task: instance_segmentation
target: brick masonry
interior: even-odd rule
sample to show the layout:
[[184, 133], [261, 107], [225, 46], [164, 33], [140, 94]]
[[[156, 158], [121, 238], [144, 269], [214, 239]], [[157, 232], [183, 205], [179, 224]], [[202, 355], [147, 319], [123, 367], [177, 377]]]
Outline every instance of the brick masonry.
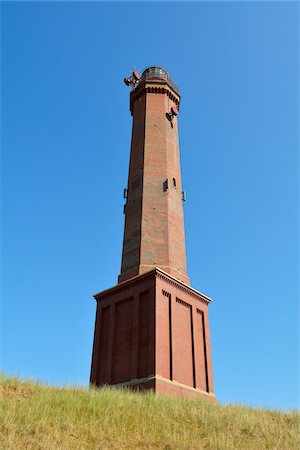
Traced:
[[166, 115], [173, 105], [179, 107], [180, 101], [179, 93], [163, 80], [157, 81], [142, 80], [138, 87], [132, 91], [130, 103], [133, 120], [131, 148], [128, 181], [128, 193], [125, 208], [125, 223], [121, 273], [119, 277], [120, 282], [147, 271], [157, 266], [188, 284], [189, 280], [187, 274], [182, 195], [182, 190], [178, 136], [178, 125], [176, 116], [171, 123]]
[[186, 258], [177, 117], [170, 121], [167, 115], [172, 106], [180, 107], [180, 94], [170, 80], [143, 78], [130, 94], [130, 108], [133, 118], [132, 135], [125, 216], [125, 222], [121, 270], [117, 285], [94, 296], [97, 304], [91, 374], [90, 381], [97, 386], [105, 385], [126, 386], [136, 390], [153, 389], [156, 393], [195, 397], [215, 401], [213, 382], [208, 313], [209, 298], [190, 287], [186, 266]]
[[127, 386], [137, 390], [144, 389], [153, 389], [158, 393], [166, 393], [179, 396], [201, 397], [213, 402], [214, 398], [208, 315], [209, 298], [188, 286], [160, 269], [156, 268], [96, 295], [97, 307], [91, 378], [91, 383], [97, 386], [108, 384]]

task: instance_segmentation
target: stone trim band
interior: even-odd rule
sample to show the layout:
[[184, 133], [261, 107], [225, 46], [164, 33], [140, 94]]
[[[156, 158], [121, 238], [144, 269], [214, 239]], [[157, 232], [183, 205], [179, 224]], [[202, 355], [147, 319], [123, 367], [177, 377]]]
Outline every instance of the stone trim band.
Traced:
[[187, 292], [205, 304], [209, 304], [212, 300], [208, 297], [192, 288], [186, 285], [182, 282], [173, 277], [158, 267], [140, 275], [138, 275], [119, 284], [111, 288], [101, 292], [93, 295], [93, 297], [97, 300], [103, 299], [111, 294], [112, 291], [116, 291], [124, 286], [128, 284], [134, 283], [138, 279], [143, 278], [147, 278], [150, 276], [154, 276], [162, 279], [170, 284], [175, 286], [179, 289], [183, 291]]
[[214, 393], [201, 390], [198, 388], [194, 388], [190, 386], [180, 383], [175, 380], [170, 380], [163, 377], [160, 375], [157, 374], [138, 379], [129, 380], [125, 382], [111, 385], [120, 388], [124, 387], [129, 386], [137, 385], [156, 380], [162, 382], [178, 387], [198, 393], [202, 395], [205, 395], [209, 397], [215, 398], [215, 397]]

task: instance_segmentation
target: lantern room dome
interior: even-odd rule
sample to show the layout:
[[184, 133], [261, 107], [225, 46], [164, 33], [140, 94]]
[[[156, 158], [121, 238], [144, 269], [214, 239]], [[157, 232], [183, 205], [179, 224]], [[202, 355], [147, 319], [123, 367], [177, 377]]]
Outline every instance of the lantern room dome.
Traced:
[[163, 78], [169, 77], [169, 75], [167, 71], [163, 68], [159, 66], [150, 66], [143, 71], [142, 76], [142, 77], [157, 76]]
[[179, 92], [179, 88], [176, 85], [172, 80], [169, 73], [162, 67], [158, 66], [149, 66], [149, 67], [145, 69], [142, 73], [142, 75], [141, 79], [148, 80], [157, 80], [157, 81], [161, 79], [166, 80], [170, 83], [177, 92]]

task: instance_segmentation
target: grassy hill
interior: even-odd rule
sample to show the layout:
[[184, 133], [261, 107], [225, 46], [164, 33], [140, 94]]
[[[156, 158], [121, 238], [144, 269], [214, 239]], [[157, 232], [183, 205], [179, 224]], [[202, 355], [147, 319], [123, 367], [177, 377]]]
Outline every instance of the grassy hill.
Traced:
[[296, 450], [299, 446], [299, 412], [286, 413], [235, 406], [212, 405], [198, 400], [154, 396], [152, 393], [136, 394], [128, 391], [109, 388], [102, 389], [56, 388], [9, 378], [1, 377], [0, 448], [4, 450], [31, 449], [35, 450], [44, 449], [94, 449], [218, 449], [222, 450], [231, 449], [281, 449]]

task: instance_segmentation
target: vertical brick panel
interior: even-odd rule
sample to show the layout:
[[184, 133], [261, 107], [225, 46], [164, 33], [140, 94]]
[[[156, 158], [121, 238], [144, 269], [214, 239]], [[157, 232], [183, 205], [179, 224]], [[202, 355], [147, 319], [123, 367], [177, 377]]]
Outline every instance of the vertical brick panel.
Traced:
[[210, 334], [209, 324], [208, 313], [208, 308], [204, 313], [203, 318], [205, 337], [206, 350], [207, 360], [207, 371], [208, 377], [207, 375], [208, 381], [208, 392], [213, 392], [214, 390], [213, 380], [212, 361], [211, 349]]
[[130, 379], [136, 379], [138, 376], [138, 359], [139, 335], [140, 325], [139, 302], [139, 298], [138, 294], [134, 294], [133, 304], [133, 308], [132, 331], [132, 348], [131, 355], [132, 359], [131, 364], [131, 375]]
[[95, 320], [94, 337], [93, 346], [92, 357], [91, 370], [90, 379], [90, 383], [96, 384], [97, 378], [98, 378], [99, 362], [99, 354], [100, 348], [99, 344], [100, 338], [100, 332], [101, 314], [101, 310], [102, 310], [98, 302], [96, 304], [96, 316]]
[[177, 299], [173, 304], [172, 315], [172, 334], [173, 340], [172, 344], [173, 352], [173, 379], [178, 382], [194, 387], [193, 366], [192, 339], [191, 320], [190, 307], [179, 300], [181, 299]]
[[155, 351], [155, 345], [156, 323], [155, 317], [156, 299], [156, 281], [155, 277], [153, 277], [149, 291], [148, 311], [149, 319], [149, 340], [148, 344], [149, 348], [148, 367], [148, 375], [154, 375], [155, 373], [156, 356]]
[[113, 383], [119, 383], [131, 380], [132, 342], [132, 338], [133, 332], [132, 328], [133, 320], [133, 297], [121, 301], [116, 303], [115, 320], [115, 326], [114, 333], [112, 375]]
[[144, 151], [145, 129], [145, 116], [146, 112], [145, 103], [145, 95], [136, 100], [135, 104], [133, 120], [130, 159], [128, 181], [128, 194], [125, 211], [125, 220], [123, 246], [121, 275], [135, 268], [137, 271], [140, 260], [140, 252], [142, 200], [142, 196], [144, 169]]
[[195, 362], [195, 354], [194, 335], [194, 325], [193, 308], [194, 307], [190, 306], [190, 312], [191, 330], [191, 338], [192, 356], [192, 361], [193, 379], [193, 387], [196, 388], [196, 381]]
[[171, 299], [171, 295], [166, 291], [162, 290], [158, 287], [156, 296], [157, 300], [156, 305], [156, 373], [168, 379], [171, 379], [170, 366], [170, 360], [171, 348], [170, 348], [169, 307]]
[[103, 312], [102, 315], [103, 325], [107, 323], [108, 330], [107, 332], [108, 334], [106, 352], [106, 366], [105, 377], [106, 383], [110, 384], [113, 383], [113, 350], [114, 340], [115, 318], [115, 303], [112, 303], [110, 307], [109, 308], [109, 312], [107, 315], [107, 320], [103, 316]]
[[[175, 276], [189, 285], [189, 280], [186, 274], [186, 255], [183, 210], [181, 174], [178, 135], [178, 121], [175, 117], [171, 125], [167, 120], [166, 127], [167, 146], [166, 146], [168, 166], [168, 174], [167, 176], [170, 181], [169, 186], [170, 184], [168, 195], [168, 222], [169, 244], [169, 251], [170, 271], [171, 275]], [[173, 103], [173, 102], [169, 99], [169, 110]], [[175, 187], [173, 183], [173, 177], [177, 183]]]
[[146, 100], [145, 137], [144, 158], [144, 171], [142, 215], [142, 222], [141, 259], [140, 264], [146, 266], [154, 267], [157, 265], [162, 267], [169, 265], [168, 256], [168, 225], [167, 194], [163, 189], [163, 184], [167, 176], [166, 130], [165, 123], [166, 119], [165, 115], [166, 111], [166, 96], [158, 93], [146, 93]]
[[208, 391], [208, 383], [207, 360], [206, 351], [205, 334], [203, 326], [204, 321], [203, 320], [203, 311], [197, 308], [195, 316], [195, 342], [196, 364], [196, 381], [197, 387], [204, 391]]
[[170, 380], [173, 380], [173, 349], [172, 344], [173, 340], [172, 333], [172, 312], [174, 300], [174, 296], [170, 295], [168, 299], [169, 307], [169, 366], [170, 376]]
[[110, 320], [111, 306], [107, 306], [102, 309], [101, 314], [101, 318], [99, 324], [99, 339], [98, 343], [99, 351], [99, 355], [98, 360], [96, 360], [97, 384], [109, 383], [111, 381], [107, 377], [108, 355], [109, 330]]
[[139, 293], [139, 316], [138, 349], [138, 364], [137, 377], [140, 378], [148, 376], [149, 358], [149, 299], [149, 290]]

